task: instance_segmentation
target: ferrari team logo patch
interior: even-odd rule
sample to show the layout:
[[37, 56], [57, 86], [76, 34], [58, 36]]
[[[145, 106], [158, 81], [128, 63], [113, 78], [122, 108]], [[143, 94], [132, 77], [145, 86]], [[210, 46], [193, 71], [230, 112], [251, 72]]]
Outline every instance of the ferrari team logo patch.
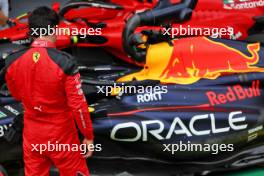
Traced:
[[34, 52], [33, 55], [33, 60], [35, 63], [39, 61], [40, 57], [40, 53], [38, 52]]

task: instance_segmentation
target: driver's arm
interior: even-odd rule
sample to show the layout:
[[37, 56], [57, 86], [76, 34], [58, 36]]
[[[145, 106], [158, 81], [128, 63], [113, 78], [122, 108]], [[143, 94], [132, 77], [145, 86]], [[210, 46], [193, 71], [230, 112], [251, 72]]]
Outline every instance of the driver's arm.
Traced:
[[19, 93], [17, 89], [17, 87], [15, 83], [15, 81], [11, 75], [10, 77], [8, 70], [5, 75], [5, 79], [8, 87], [8, 89], [10, 92], [13, 98], [14, 98], [18, 101], [21, 101], [21, 98]]
[[89, 140], [93, 140], [94, 137], [93, 132], [92, 123], [91, 121], [87, 103], [81, 87], [80, 75], [78, 71], [74, 70], [71, 74], [66, 76], [65, 87], [67, 98], [67, 103], [68, 105], [71, 109], [78, 127], [85, 138]]

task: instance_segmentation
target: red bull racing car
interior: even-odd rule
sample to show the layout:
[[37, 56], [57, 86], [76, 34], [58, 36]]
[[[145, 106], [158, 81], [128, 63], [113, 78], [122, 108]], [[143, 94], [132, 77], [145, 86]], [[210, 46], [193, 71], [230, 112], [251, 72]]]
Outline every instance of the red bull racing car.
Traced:
[[[168, 174], [188, 175], [197, 174], [207, 174], [213, 172], [235, 170], [259, 164], [264, 163], [263, 127], [264, 123], [263, 107], [264, 49], [259, 42], [250, 43], [224, 39], [217, 39], [200, 36], [170, 40], [155, 33], [149, 36], [139, 45], [138, 33], [137, 29], [141, 27], [152, 26], [156, 29], [164, 21], [171, 21], [171, 14], [178, 14], [178, 21], [186, 21], [194, 6], [185, 2], [173, 8], [173, 12], [166, 10], [167, 14], [161, 12], [158, 6], [152, 10], [132, 15], [125, 23], [120, 37], [122, 48], [129, 57], [144, 62], [144, 67], [136, 67], [131, 64], [122, 63], [118, 58], [113, 64], [90, 66], [88, 62], [79, 66], [84, 90], [90, 103], [90, 107], [95, 133], [95, 144], [101, 144], [102, 151], [95, 151], [93, 158], [88, 161], [91, 167], [91, 173], [97, 173], [107, 166], [115, 168], [113, 173], [124, 171], [134, 174], [138, 174], [142, 164], [156, 166], [146, 171], [147, 173], [158, 170], [163, 167]], [[20, 103], [13, 100], [4, 86], [2, 85], [0, 101], [0, 163], [13, 163], [22, 159], [22, 155], [20, 143], [21, 139], [23, 109]], [[24, 47], [25, 46], [7, 43], [0, 46], [1, 55], [3, 59], [9, 53]], [[224, 1], [226, 10], [235, 10], [240, 7], [240, 3], [232, 5], [231, 1]], [[116, 168], [117, 162], [120, 167]]]
[[[264, 122], [263, 109], [263, 96], [264, 48], [258, 43], [251, 44], [235, 41], [198, 37], [175, 40], [172, 46], [166, 42], [153, 45], [148, 49], [145, 67], [139, 70], [123, 66], [98, 66], [91, 68], [80, 66], [84, 88], [87, 98], [92, 101], [90, 107], [95, 133], [95, 144], [101, 144], [102, 151], [95, 151], [92, 159], [88, 161], [91, 168], [91, 173], [97, 173], [105, 167], [116, 168], [112, 173], [125, 172], [137, 174], [141, 165], [154, 167], [158, 170], [163, 167], [171, 174], [187, 175], [192, 174], [207, 174], [211, 172], [235, 170], [259, 164], [264, 163], [263, 126]], [[1, 135], [6, 137], [0, 139], [1, 153], [1, 163], [17, 162], [21, 157], [22, 153], [20, 144], [6, 142], [5, 138], [11, 141], [21, 141], [21, 126], [19, 121], [23, 115], [23, 109], [19, 102], [15, 102], [8, 94], [4, 87], [1, 92], [1, 102], [0, 111], [1, 115], [0, 124]], [[115, 95], [110, 96], [109, 87], [118, 89]], [[177, 47], [182, 44], [190, 46], [179, 51]], [[146, 174], [157, 170], [148, 168]], [[101, 94], [101, 98], [93, 99], [96, 94]], [[120, 168], [113, 167], [119, 162]], [[201, 61], [194, 60], [198, 55]], [[98, 88], [94, 93], [90, 90]], [[194, 64], [188, 65], [189, 61]], [[213, 51], [208, 53], [208, 49]], [[120, 74], [114, 74], [113, 71]]]

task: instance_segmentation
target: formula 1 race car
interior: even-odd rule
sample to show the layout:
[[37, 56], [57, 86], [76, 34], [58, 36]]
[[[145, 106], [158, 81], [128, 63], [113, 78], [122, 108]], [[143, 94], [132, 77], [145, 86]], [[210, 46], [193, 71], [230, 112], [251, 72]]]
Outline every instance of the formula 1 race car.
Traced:
[[[172, 47], [166, 42], [150, 46], [145, 67], [141, 70], [132, 70], [117, 79], [113, 80], [115, 84], [111, 85], [109, 79], [99, 81], [98, 77], [112, 77], [111, 66], [98, 66], [93, 70], [98, 70], [98, 76], [91, 77], [92, 70], [81, 68], [84, 92], [93, 84], [102, 88], [101, 94], [107, 93], [108, 86], [115, 88], [121, 87], [122, 91], [113, 96], [106, 96], [89, 105], [95, 132], [95, 144], [102, 145], [102, 151], [97, 151], [89, 162], [107, 163], [103, 166], [112, 167], [118, 163], [119, 169], [133, 174], [139, 172], [137, 164], [152, 165], [159, 165], [154, 168], [166, 167], [173, 174], [191, 174], [196, 173], [203, 174], [218, 171], [227, 171], [264, 163], [263, 127], [264, 121], [263, 110], [263, 83], [264, 61], [263, 48], [257, 43], [248, 44], [242, 42], [199, 37], [175, 40]], [[9, 96], [4, 88], [1, 92], [0, 121], [1, 136], [5, 134], [5, 138], [11, 141], [21, 141], [21, 126], [13, 124], [14, 119], [20, 119], [23, 114], [23, 108]], [[22, 161], [21, 154], [21, 145], [7, 142], [1, 137], [0, 163]], [[91, 166], [92, 172], [98, 173], [103, 168], [96, 164]], [[119, 72], [127, 72], [128, 68], [119, 66]], [[180, 45], [184, 45], [181, 51], [176, 48]], [[91, 100], [90, 91], [85, 95]], [[12, 127], [16, 132], [9, 132]], [[156, 169], [145, 171], [148, 173]], [[201, 60], [195, 60], [198, 56]]]
[[[84, 64], [80, 66], [84, 90], [88, 100], [92, 99], [90, 108], [95, 134], [95, 144], [102, 145], [102, 150], [95, 152], [93, 158], [88, 162], [108, 163], [101, 165], [110, 167], [114, 165], [115, 171], [119, 169], [130, 173], [139, 173], [140, 164], [156, 166], [147, 172], [165, 167], [167, 173], [183, 175], [190, 174], [207, 174], [211, 172], [233, 170], [264, 163], [263, 127], [264, 123], [263, 107], [264, 49], [259, 43], [250, 43], [221, 39], [216, 39], [205, 37], [198, 37], [184, 38], [152, 44], [145, 43], [146, 54], [139, 49], [131, 41], [137, 28], [147, 24], [156, 25], [166, 19], [161, 16], [153, 10], [152, 16], [147, 16], [148, 12], [138, 13], [131, 17], [127, 22], [122, 35], [122, 41], [128, 54], [132, 57], [144, 58], [145, 62], [144, 67], [140, 68], [125, 64], [88, 66]], [[19, 141], [21, 130], [21, 118], [23, 111], [21, 104], [13, 100], [4, 86], [1, 91], [0, 122], [0, 134], [10, 141]], [[21, 160], [21, 145], [8, 143], [0, 137], [0, 163]], [[4, 44], [0, 46], [2, 56], [23, 46], [11, 44]], [[95, 165], [94, 172], [100, 171], [99, 165]], [[180, 9], [180, 13], [186, 13]], [[93, 95], [97, 95], [96, 100]]]
[[[142, 65], [137, 63], [142, 61], [127, 56], [127, 54], [124, 50], [122, 40], [122, 33], [127, 21], [133, 14], [147, 10], [149, 13], [145, 16], [149, 18], [153, 15], [158, 15], [161, 20], [165, 18], [171, 18], [170, 22], [166, 21], [150, 21], [146, 19], [150, 24], [145, 24], [148, 26], [137, 29], [137, 33], [145, 31], [144, 35], [152, 35], [151, 30], [160, 31], [170, 40], [172, 38], [190, 35], [203, 35], [244, 40], [250, 35], [262, 33], [263, 27], [263, 17], [264, 7], [256, 0], [245, 1], [201, 0], [159, 0], [129, 0], [125, 1], [121, 0], [111, 0], [103, 1], [93, 0], [89, 1], [81, 0], [72, 0], [60, 9], [60, 4], [56, 3], [53, 4], [53, 9], [58, 12], [62, 19], [58, 28], [61, 29], [67, 28], [69, 35], [59, 35], [57, 43], [57, 48], [68, 48], [73, 46], [80, 47], [98, 47], [102, 48], [118, 58], [123, 60], [131, 64]], [[29, 44], [31, 41], [28, 34], [28, 27], [27, 20], [29, 13], [13, 19], [13, 26], [5, 30], [0, 31], [0, 40], [3, 42], [9, 42], [21, 44]], [[158, 26], [154, 28], [149, 26], [156, 22], [162, 25], [162, 27]], [[190, 31], [186, 34], [191, 28], [195, 29], [202, 28], [202, 31]], [[135, 37], [135, 42], [140, 44], [143, 41], [137, 41], [138, 37]], [[180, 33], [179, 29], [184, 29], [186, 33]], [[73, 29], [78, 29], [80, 33], [75, 33]], [[179, 12], [179, 9], [184, 10], [184, 14]], [[257, 36], [258, 40], [263, 37]], [[82, 34], [85, 31], [88, 35]]]

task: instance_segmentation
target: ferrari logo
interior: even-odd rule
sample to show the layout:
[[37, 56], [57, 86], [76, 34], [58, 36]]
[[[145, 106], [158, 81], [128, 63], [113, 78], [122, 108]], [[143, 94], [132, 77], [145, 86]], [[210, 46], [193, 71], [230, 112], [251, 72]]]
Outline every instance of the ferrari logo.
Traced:
[[40, 53], [38, 52], [34, 52], [33, 55], [33, 60], [36, 64], [38, 62], [40, 57]]

